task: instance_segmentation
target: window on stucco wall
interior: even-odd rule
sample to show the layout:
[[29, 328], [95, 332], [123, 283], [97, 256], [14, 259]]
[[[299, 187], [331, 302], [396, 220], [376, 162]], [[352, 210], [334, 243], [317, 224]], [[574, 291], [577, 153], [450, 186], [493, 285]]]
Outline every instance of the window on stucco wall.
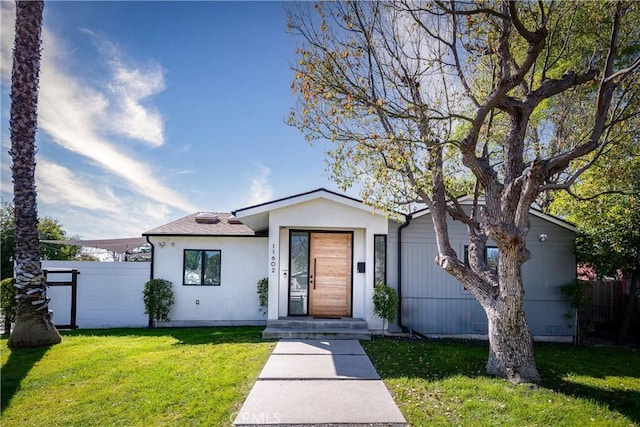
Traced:
[[184, 249], [183, 276], [183, 285], [200, 285], [219, 286], [221, 274], [221, 250], [206, 250]]

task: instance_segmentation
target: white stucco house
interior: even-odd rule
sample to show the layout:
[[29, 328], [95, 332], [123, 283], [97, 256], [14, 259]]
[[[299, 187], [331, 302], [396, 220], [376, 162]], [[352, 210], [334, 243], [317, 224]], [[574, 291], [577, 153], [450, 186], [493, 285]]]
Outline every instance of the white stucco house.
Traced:
[[[291, 329], [320, 325], [330, 335], [340, 328], [378, 332], [382, 327], [382, 320], [373, 314], [373, 284], [382, 281], [397, 289], [401, 296], [398, 328], [402, 327], [424, 335], [478, 337], [486, 336], [487, 322], [481, 307], [463, 287], [434, 263], [435, 238], [428, 211], [417, 212], [410, 221], [399, 223], [354, 198], [324, 189], [319, 189], [226, 213], [195, 213], [143, 233], [152, 247], [151, 277], [169, 280], [174, 284], [175, 303], [166, 326], [229, 325], [267, 324], [265, 337], [295, 336]], [[531, 210], [532, 229], [527, 243], [533, 257], [524, 267], [525, 307], [533, 335], [538, 339], [561, 341], [570, 340], [573, 333], [564, 316], [568, 308], [557, 287], [576, 278], [576, 265], [572, 249], [576, 230], [568, 222]], [[267, 314], [260, 312], [258, 304], [257, 281], [265, 277], [269, 279]], [[466, 237], [462, 226], [451, 222], [451, 236], [460, 257], [464, 256]]]

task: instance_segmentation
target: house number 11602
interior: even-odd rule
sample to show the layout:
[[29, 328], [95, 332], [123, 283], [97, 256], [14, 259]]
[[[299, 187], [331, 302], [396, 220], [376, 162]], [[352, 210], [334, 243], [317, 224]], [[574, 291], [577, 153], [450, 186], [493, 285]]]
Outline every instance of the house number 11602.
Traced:
[[270, 265], [271, 267], [271, 272], [274, 273], [276, 272], [276, 265], [277, 267], [275, 252], [275, 244], [272, 244], [272, 253]]

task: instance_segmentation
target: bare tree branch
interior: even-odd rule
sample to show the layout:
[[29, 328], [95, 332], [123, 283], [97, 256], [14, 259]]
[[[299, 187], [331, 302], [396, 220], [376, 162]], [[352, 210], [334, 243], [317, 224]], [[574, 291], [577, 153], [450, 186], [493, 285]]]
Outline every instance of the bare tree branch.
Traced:
[[517, 5], [517, 1], [509, 0], [508, 4], [508, 8], [510, 20], [514, 27], [524, 39], [528, 41], [531, 44], [536, 44], [540, 38], [540, 34], [536, 32], [532, 32], [527, 29], [524, 25], [519, 18], [518, 14]]
[[549, 177], [564, 170], [568, 165], [571, 160], [584, 156], [595, 150], [600, 145], [599, 140], [606, 127], [606, 118], [611, 101], [613, 92], [616, 86], [615, 81], [608, 78], [613, 74], [613, 64], [617, 49], [617, 42], [619, 34], [622, 9], [621, 2], [617, 2], [615, 11], [611, 28], [609, 45], [602, 77], [600, 83], [596, 103], [596, 111], [594, 117], [594, 123], [589, 140], [585, 143], [548, 160], [546, 170], [546, 176]]

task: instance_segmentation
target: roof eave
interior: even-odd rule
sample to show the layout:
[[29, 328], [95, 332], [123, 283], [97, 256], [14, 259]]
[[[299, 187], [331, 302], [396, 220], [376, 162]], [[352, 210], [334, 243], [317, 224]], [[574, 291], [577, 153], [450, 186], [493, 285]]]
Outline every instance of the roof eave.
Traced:
[[[255, 230], [266, 230], [269, 226], [269, 213], [272, 211], [319, 199], [325, 199], [351, 207], [372, 213], [376, 213], [375, 209], [365, 204], [361, 200], [322, 188], [302, 193], [268, 202], [232, 211], [232, 214], [246, 225]], [[383, 214], [379, 211], [378, 214]]]
[[[572, 224], [560, 218], [545, 213], [539, 210], [532, 207], [528, 210], [530, 214], [564, 228], [577, 234], [579, 233], [579, 229]], [[412, 216], [414, 219], [426, 215], [430, 214], [430, 210], [428, 208], [424, 208], [413, 213]], [[459, 202], [464, 205], [470, 205], [472, 201], [468, 196], [465, 196], [461, 198], [460, 197]]]
[[289, 207], [301, 203], [320, 198], [335, 199], [340, 202], [344, 203], [343, 199], [351, 202], [349, 203], [362, 203], [354, 199], [322, 188], [290, 196], [232, 211], [233, 215], [247, 226], [257, 231], [268, 230], [270, 219], [270, 212], [274, 210]]
[[260, 232], [256, 232], [255, 234], [203, 234], [181, 233], [143, 233], [142, 236], [147, 237], [234, 237], [232, 238], [245, 237], [251, 238], [258, 237], [268, 237], [268, 235]]

